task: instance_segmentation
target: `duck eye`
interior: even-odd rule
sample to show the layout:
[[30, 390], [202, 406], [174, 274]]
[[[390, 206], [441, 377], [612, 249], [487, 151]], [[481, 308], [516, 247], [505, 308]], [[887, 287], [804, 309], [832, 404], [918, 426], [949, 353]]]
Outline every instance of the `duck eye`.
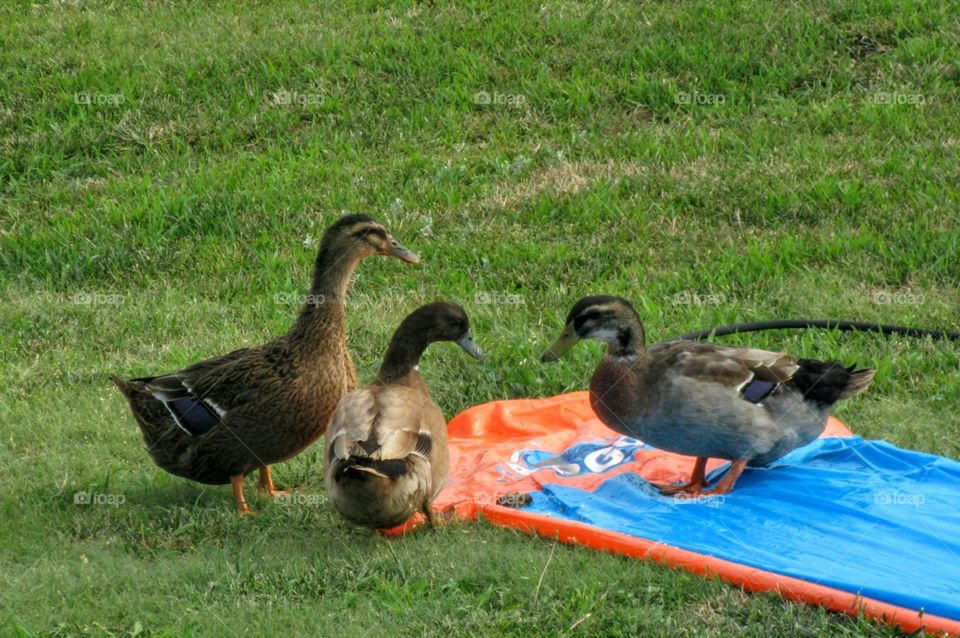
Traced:
[[574, 321], [574, 327], [579, 331], [591, 329], [597, 322], [599, 315], [597, 311], [590, 310], [577, 316]]

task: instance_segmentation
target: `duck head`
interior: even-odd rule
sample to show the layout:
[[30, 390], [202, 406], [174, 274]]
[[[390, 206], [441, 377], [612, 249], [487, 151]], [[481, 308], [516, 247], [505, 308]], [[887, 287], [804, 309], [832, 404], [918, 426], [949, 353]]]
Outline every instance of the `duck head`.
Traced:
[[415, 264], [420, 262], [420, 257], [397, 241], [387, 230], [384, 225], [367, 215], [350, 215], [342, 218], [329, 227], [324, 235], [321, 247], [321, 254], [342, 255], [349, 255], [356, 261], [372, 255], [384, 255], [394, 257], [406, 262]]
[[478, 360], [482, 359], [482, 354], [472, 338], [469, 327], [469, 320], [467, 314], [461, 306], [450, 302], [435, 302], [421, 307], [408, 317], [412, 323], [422, 330], [427, 343], [442, 341], [451, 341], [456, 343], [468, 354]]
[[608, 343], [608, 353], [614, 356], [627, 356], [635, 354], [644, 346], [644, 331], [636, 311], [630, 302], [620, 297], [602, 295], [585, 297], [576, 302], [568, 314], [563, 332], [548, 348], [541, 357], [542, 362], [556, 361], [575, 345], [580, 339], [594, 339]]
[[389, 346], [380, 371], [379, 377], [383, 380], [393, 379], [404, 375], [417, 365], [423, 352], [429, 344], [441, 341], [453, 341], [468, 354], [476, 359], [482, 359], [482, 354], [472, 338], [469, 327], [469, 320], [466, 313], [461, 306], [448, 302], [436, 302], [422, 306], [407, 316], [396, 330]]

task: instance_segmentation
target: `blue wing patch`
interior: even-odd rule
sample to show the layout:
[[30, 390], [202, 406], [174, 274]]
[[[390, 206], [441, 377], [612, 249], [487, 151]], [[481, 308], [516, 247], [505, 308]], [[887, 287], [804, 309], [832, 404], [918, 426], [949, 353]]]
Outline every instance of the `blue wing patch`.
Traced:
[[220, 417], [214, 409], [202, 400], [191, 396], [162, 401], [179, 427], [191, 436], [198, 436], [207, 432], [221, 422]]
[[758, 379], [753, 379], [742, 389], [742, 395], [744, 399], [753, 403], [758, 404], [764, 399], [771, 394], [778, 384], [771, 382]]

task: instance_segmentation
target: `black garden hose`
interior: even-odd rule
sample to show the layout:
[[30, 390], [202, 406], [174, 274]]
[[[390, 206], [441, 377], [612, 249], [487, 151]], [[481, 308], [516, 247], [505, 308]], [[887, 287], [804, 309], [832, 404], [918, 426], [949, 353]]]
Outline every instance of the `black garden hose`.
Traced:
[[797, 319], [789, 320], [773, 320], [726, 325], [701, 331], [689, 332], [666, 341], [683, 340], [701, 340], [714, 336], [721, 336], [740, 333], [766, 330], [783, 329], [799, 329], [814, 328], [835, 329], [846, 331], [879, 332], [884, 335], [890, 335], [897, 334], [914, 337], [930, 337], [934, 339], [960, 340], [960, 332], [950, 332], [942, 330], [916, 328], [866, 322], [829, 320]]

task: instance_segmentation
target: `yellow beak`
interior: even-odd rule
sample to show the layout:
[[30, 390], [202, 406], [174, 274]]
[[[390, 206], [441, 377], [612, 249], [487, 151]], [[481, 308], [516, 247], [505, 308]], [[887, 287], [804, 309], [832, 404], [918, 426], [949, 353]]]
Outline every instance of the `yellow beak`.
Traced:
[[552, 343], [543, 354], [541, 358], [541, 362], [552, 362], [557, 360], [575, 345], [580, 338], [576, 332], [572, 323], [570, 323], [565, 328], [561, 336]]

